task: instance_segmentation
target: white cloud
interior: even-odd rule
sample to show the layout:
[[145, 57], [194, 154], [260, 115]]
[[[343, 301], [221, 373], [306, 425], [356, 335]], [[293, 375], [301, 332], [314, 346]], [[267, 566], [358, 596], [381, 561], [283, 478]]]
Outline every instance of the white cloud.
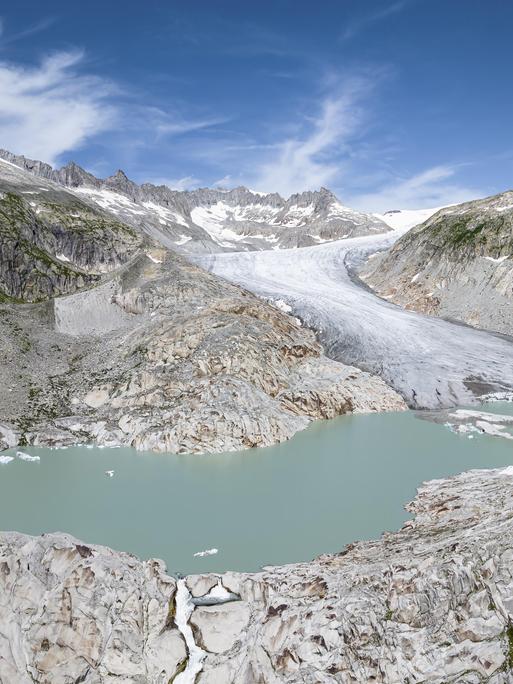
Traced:
[[250, 184], [262, 191], [276, 191], [287, 196], [294, 192], [309, 189], [315, 189], [330, 183], [340, 173], [341, 165], [340, 158], [346, 150], [351, 137], [356, 133], [363, 123], [364, 115], [359, 105], [361, 99], [368, 94], [372, 86], [368, 79], [356, 78], [350, 80], [337, 94], [325, 98], [322, 102], [318, 116], [310, 120], [310, 130], [305, 136], [289, 138], [271, 148], [275, 152], [262, 164]]
[[113, 125], [116, 114], [115, 110], [106, 102], [114, 88], [106, 81], [97, 77], [78, 74], [78, 67], [84, 55], [77, 51], [56, 53], [42, 60], [38, 66], [26, 67], [6, 62], [0, 62], [0, 146], [51, 163], [63, 152], [77, 148], [89, 137]]
[[447, 165], [438, 165], [405, 179], [399, 179], [388, 182], [375, 191], [353, 196], [348, 201], [353, 207], [368, 211], [378, 211], [382, 212], [394, 209], [418, 209], [445, 206], [469, 200], [486, 194], [478, 189], [464, 186], [456, 182], [453, 178], [456, 172], [456, 167]]
[[213, 187], [223, 188], [228, 188], [233, 186], [234, 184], [234, 180], [232, 176], [228, 174], [221, 178], [217, 180], [213, 183]]
[[158, 135], [178, 135], [213, 127], [227, 122], [230, 120], [226, 118], [214, 118], [199, 120], [191, 120], [189, 121], [177, 118], [176, 119], [169, 115], [162, 113], [162, 117], [161, 120], [155, 123], [155, 130]]
[[[80, 50], [56, 53], [43, 59], [37, 66], [28, 67], [0, 60], [0, 147], [53, 164], [62, 153], [77, 149], [92, 137], [107, 130], [114, 130], [124, 146], [128, 136], [130, 149], [141, 148], [149, 149], [156, 144], [162, 145], [162, 137], [182, 135], [224, 123], [227, 119], [219, 117], [187, 118], [152, 106], [141, 106], [133, 102], [133, 94], [122, 92], [117, 85], [102, 78], [83, 73], [84, 55]], [[180, 178], [172, 181], [179, 187], [198, 182], [191, 178]], [[30, 27], [17, 37], [26, 36], [48, 24], [49, 20], [43, 24]]]
[[12, 34], [6, 35], [5, 27], [5, 23], [0, 16], [0, 39], [1, 37], [0, 48], [1, 48], [32, 36], [45, 30], [55, 23], [55, 17], [48, 17], [34, 24], [28, 26], [20, 32]]
[[197, 188], [202, 183], [199, 179], [193, 176], [187, 176], [175, 179], [167, 178], [160, 177], [151, 179], [147, 182], [153, 183], [155, 185], [165, 185], [173, 190], [178, 190], [182, 191]]

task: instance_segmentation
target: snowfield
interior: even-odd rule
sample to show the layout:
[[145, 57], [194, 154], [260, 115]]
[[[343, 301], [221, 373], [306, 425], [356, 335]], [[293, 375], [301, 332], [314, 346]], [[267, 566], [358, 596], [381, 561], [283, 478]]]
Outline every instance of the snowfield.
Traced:
[[299, 249], [221, 254], [198, 257], [194, 261], [212, 272], [263, 297], [282, 300], [308, 326], [316, 330], [328, 356], [379, 375], [402, 395], [412, 408], [439, 408], [470, 403], [480, 394], [513, 389], [513, 342], [496, 335], [405, 310], [378, 297], [352, 278], [350, 270], [374, 252], [387, 248], [408, 229], [403, 225], [392, 233], [354, 238]]

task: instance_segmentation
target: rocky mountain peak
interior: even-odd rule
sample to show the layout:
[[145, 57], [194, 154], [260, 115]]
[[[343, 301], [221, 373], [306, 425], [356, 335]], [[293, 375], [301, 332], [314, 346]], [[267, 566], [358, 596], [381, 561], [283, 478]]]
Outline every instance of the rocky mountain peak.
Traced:
[[140, 186], [136, 183], [128, 178], [124, 171], [119, 168], [116, 173], [106, 178], [103, 182], [103, 186], [120, 193], [126, 195], [135, 201], [142, 199], [143, 193]]
[[331, 203], [340, 201], [330, 190], [322, 187], [317, 191], [306, 191], [291, 195], [287, 201], [288, 206], [294, 206], [304, 207], [312, 204], [316, 210], [325, 210]]
[[0, 158], [1, 158], [35, 175], [43, 178], [52, 179], [54, 171], [51, 165], [41, 161], [28, 158], [22, 155], [15, 154], [3, 149], [0, 149]]
[[94, 176], [86, 171], [75, 162], [71, 161], [60, 169], [52, 172], [52, 179], [68, 187], [79, 187], [83, 186], [100, 187], [100, 181]]

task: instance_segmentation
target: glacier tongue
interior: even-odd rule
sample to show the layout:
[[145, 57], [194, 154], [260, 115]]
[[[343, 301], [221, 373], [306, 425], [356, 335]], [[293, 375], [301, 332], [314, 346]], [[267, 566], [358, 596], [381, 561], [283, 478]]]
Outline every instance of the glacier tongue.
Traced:
[[307, 326], [317, 330], [328, 355], [335, 359], [378, 374], [415, 408], [439, 408], [472, 402], [476, 395], [513, 388], [513, 344], [508, 340], [489, 333], [404, 310], [380, 298], [354, 281], [350, 268], [372, 253], [390, 246], [405, 229], [401, 228], [393, 233], [337, 241], [303, 249], [214, 255], [207, 257], [199, 257], [195, 260], [209, 270], [263, 297], [284, 300]]

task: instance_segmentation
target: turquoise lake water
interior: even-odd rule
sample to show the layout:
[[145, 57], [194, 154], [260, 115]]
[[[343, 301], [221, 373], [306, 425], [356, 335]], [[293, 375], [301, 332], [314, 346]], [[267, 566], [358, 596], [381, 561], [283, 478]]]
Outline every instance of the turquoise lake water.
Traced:
[[[37, 534], [50, 531], [65, 531], [89, 543], [103, 544], [144, 557], [164, 558], [171, 573], [234, 570], [257, 570], [263, 565], [308, 560], [321, 553], [338, 551], [351, 541], [376, 537], [383, 531], [397, 529], [408, 516], [403, 507], [421, 482], [471, 469], [513, 465], [513, 441], [480, 435], [473, 439], [453, 433], [444, 426], [420, 419], [412, 412], [343, 417], [315, 424], [287, 442], [270, 448], [220, 454], [186, 455], [143, 453], [128, 449], [105, 449], [78, 447], [62, 450], [23, 448], [28, 453], [40, 456], [40, 462], [28, 462], [17, 459], [0, 467], [0, 529]], [[513, 413], [512, 404], [495, 404], [485, 410]], [[195, 558], [193, 553], [216, 547], [217, 555]], [[104, 474], [109, 469], [116, 471], [111, 479]]]

